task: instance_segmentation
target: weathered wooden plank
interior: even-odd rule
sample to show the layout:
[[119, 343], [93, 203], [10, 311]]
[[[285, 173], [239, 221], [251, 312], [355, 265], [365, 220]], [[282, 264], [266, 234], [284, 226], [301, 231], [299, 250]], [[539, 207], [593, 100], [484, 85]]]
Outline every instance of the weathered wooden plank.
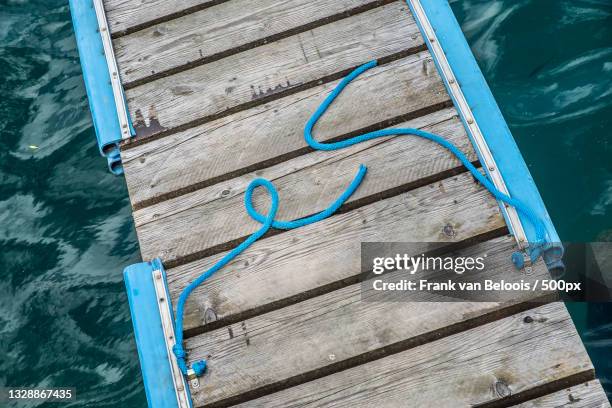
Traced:
[[[558, 301], [496, 321], [362, 365], [245, 403], [244, 406], [287, 407], [319, 407], [323, 406], [346, 407], [367, 407], [430, 406], [435, 402], [435, 407], [468, 407], [492, 401], [579, 373], [591, 372], [592, 366], [564, 305]], [[434, 313], [445, 305], [431, 305], [426, 309], [423, 304], [416, 304], [424, 309], [402, 314], [401, 318], [418, 321], [422, 324], [428, 324], [428, 319], [418, 317]], [[461, 314], [461, 309], [470, 304], [452, 304], [448, 314]], [[266, 357], [273, 360], [284, 358], [286, 354], [276, 352]], [[246, 328], [251, 344], [258, 340], [256, 334]], [[203, 392], [194, 397], [200, 407], [205, 402]], [[400, 330], [405, 322], [391, 326], [388, 331]], [[238, 367], [217, 367], [219, 374]], [[415, 330], [420, 331], [420, 325], [416, 325]]]
[[114, 41], [115, 52], [122, 71], [122, 79], [127, 82], [134, 82], [150, 76], [152, 72], [158, 73], [175, 69], [184, 65], [196, 65], [234, 53], [284, 37], [311, 29], [317, 25], [321, 25], [379, 6], [381, 0], [314, 0], [310, 1], [298, 0], [233, 0], [153, 26], [126, 36], [118, 38]]
[[[490, 302], [434, 302], [435, 296], [424, 294], [422, 302], [375, 300], [380, 294], [367, 285], [357, 283], [333, 292], [188, 339], [186, 343], [191, 359], [207, 358], [210, 371], [203, 385], [191, 391], [196, 404], [210, 403], [245, 393], [254, 389], [284, 382], [294, 377], [318, 370], [335, 370], [329, 365], [340, 364], [352, 358], [474, 318], [508, 306]], [[504, 279], [509, 282], [520, 281], [522, 275], [510, 269], [510, 256], [517, 246], [511, 237], [504, 237], [488, 242], [479, 244], [458, 252], [462, 256], [478, 257], [486, 254], [487, 268], [480, 273], [490, 279]], [[542, 278], [549, 276], [544, 264], [540, 261], [534, 269], [535, 277]], [[539, 293], [525, 292], [512, 302], [519, 303], [543, 295]], [[419, 273], [419, 279], [430, 279], [439, 275], [440, 271], [423, 271]], [[319, 372], [318, 376], [326, 375], [328, 372]], [[404, 272], [396, 272], [400, 278]]]
[[[126, 91], [128, 104], [138, 136], [145, 137], [169, 130], [178, 131], [224, 114], [260, 104], [281, 95], [344, 76], [353, 68], [370, 60], [403, 55], [424, 44], [413, 20], [408, 17], [407, 6], [401, 1], [354, 16], [201, 66], [150, 82]], [[122, 74], [124, 83], [130, 81], [129, 72]]]
[[[254, 170], [263, 163], [267, 164], [308, 151], [303, 135], [304, 124], [329, 92], [336, 86], [338, 81], [333, 81], [229, 116], [122, 151], [122, 160], [132, 203], [137, 208], [152, 201], [160, 200], [170, 195], [200, 188], [223, 176], [234, 175], [242, 169]], [[430, 108], [448, 102], [449, 98], [439, 77], [431, 74], [435, 69], [427, 54], [422, 53], [374, 68], [364, 74], [348, 87], [319, 122], [315, 130], [318, 139], [323, 141], [377, 125], [387, 126], [388, 122], [417, 114]], [[413, 127], [425, 126], [427, 121], [438, 122], [442, 116], [449, 116], [455, 112], [454, 108], [410, 122]]]
[[[240, 239], [260, 228], [260, 224], [249, 217], [244, 208], [244, 192], [251, 181], [257, 177], [263, 177], [273, 181], [280, 195], [280, 204], [276, 219], [295, 219], [321, 211], [334, 201], [352, 180], [360, 164], [364, 163], [370, 165], [368, 173], [359, 188], [347, 202], [353, 205], [365, 204], [414, 186], [432, 181], [432, 177], [442, 177], [446, 172], [459, 170], [460, 163], [452, 154], [432, 142], [412, 136], [404, 136], [384, 140], [378, 139], [333, 152], [318, 151], [199, 190], [134, 212], [134, 217], [143, 258], [148, 259], [159, 257], [174, 267], [172, 262], [181, 259], [185, 261], [205, 255], [202, 251], [226, 243], [235, 244], [235, 240]], [[441, 135], [454, 143], [472, 159], [477, 159], [459, 119], [453, 118], [425, 128]], [[266, 192], [257, 189], [253, 195], [254, 206], [263, 214], [267, 211], [269, 200]]]
[[175, 16], [187, 13], [198, 8], [204, 8], [227, 0], [144, 0], [140, 1], [126, 0], [103, 0], [107, 19], [110, 29], [114, 36], [136, 29], [169, 16]]
[[599, 381], [595, 380], [578, 385], [547, 395], [529, 401], [515, 406], [521, 408], [610, 408], [611, 406]]
[[[185, 317], [185, 331], [204, 325], [209, 318], [222, 319], [255, 309], [261, 309], [275, 302], [283, 301], [331, 284], [357, 277], [360, 273], [360, 242], [415, 242], [415, 254], [428, 250], [427, 242], [457, 242], [469, 239], [506, 226], [496, 203], [467, 173], [440, 182], [435, 186], [425, 186], [410, 192], [373, 203], [354, 211], [337, 215], [318, 223], [259, 241], [194, 291], [186, 306]], [[172, 298], [177, 299], [180, 293], [188, 284], [222, 257], [223, 253], [168, 270], [168, 283]]]

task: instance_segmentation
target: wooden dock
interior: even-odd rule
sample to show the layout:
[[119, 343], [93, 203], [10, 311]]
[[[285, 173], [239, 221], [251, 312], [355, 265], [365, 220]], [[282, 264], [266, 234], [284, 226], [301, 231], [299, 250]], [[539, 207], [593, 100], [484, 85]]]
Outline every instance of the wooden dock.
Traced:
[[[480, 186], [453, 155], [433, 143], [414, 137], [378, 139], [333, 152], [314, 151], [304, 142], [303, 125], [339, 80], [361, 64], [377, 59], [379, 65], [355, 79], [314, 129], [319, 141], [341, 140], [366, 131], [395, 127], [415, 127], [442, 135], [479, 163], [478, 157], [409, 6], [402, 0], [103, 0], [135, 137], [121, 143], [121, 155], [142, 256], [146, 260], [160, 258], [165, 265], [170, 296], [174, 303], [187, 284], [261, 226], [244, 211], [244, 190], [255, 177], [271, 179], [281, 195], [278, 219], [296, 219], [324, 210], [350, 182], [361, 162], [370, 168], [361, 186], [335, 216], [291, 232], [274, 230], [193, 292], [186, 308], [185, 341], [190, 360], [207, 359], [209, 370], [190, 390], [193, 406], [314, 407], [456, 407], [471, 406], [488, 407], [610, 407], [564, 303], [542, 301], [537, 292], [508, 302], [365, 302], [360, 279], [360, 242], [439, 242], [450, 245], [487, 243], [499, 258], [491, 275], [518, 276], [509, 259], [517, 247], [496, 200]], [[268, 196], [257, 190], [253, 199], [259, 211], [266, 213]], [[535, 275], [548, 276], [541, 259], [532, 269]]]

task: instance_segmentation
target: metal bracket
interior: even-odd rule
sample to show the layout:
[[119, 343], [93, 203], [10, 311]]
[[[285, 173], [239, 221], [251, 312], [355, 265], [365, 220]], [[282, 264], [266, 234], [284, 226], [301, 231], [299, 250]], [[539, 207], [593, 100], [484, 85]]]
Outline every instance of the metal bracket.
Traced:
[[174, 357], [172, 349], [176, 342], [175, 336], [172, 310], [169, 299], [169, 295], [162, 270], [157, 269], [152, 272], [153, 282], [156, 294], [157, 302], [161, 319], [168, 359], [169, 359], [178, 405], [179, 408], [191, 408], [190, 399], [184, 377]]

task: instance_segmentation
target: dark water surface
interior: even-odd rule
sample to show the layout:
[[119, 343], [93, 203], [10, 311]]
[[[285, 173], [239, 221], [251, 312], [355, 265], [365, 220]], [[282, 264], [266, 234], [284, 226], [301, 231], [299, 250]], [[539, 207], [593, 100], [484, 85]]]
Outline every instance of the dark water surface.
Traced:
[[[472, 49], [527, 163], [562, 241], [576, 242], [612, 241], [612, 0], [454, 0], [451, 4]], [[594, 304], [570, 303], [568, 307], [595, 366], [597, 373], [608, 395], [612, 400], [612, 304]]]
[[[121, 272], [124, 266], [140, 260], [124, 178], [111, 176], [97, 151], [66, 0], [0, 1], [0, 268], [5, 276], [0, 282], [0, 386], [76, 386], [79, 401], [61, 406], [136, 407], [146, 406]], [[612, 240], [612, 0], [459, 0], [451, 2], [478, 60], [516, 138], [563, 240]], [[572, 305], [572, 312], [605, 387], [612, 392], [612, 308]]]

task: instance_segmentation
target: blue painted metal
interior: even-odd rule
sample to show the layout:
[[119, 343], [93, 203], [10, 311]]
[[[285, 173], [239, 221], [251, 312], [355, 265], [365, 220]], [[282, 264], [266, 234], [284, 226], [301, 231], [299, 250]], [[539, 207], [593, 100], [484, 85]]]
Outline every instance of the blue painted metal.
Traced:
[[114, 174], [118, 175], [123, 173], [120, 156], [119, 145], [121, 138], [121, 131], [108, 68], [105, 56], [101, 37], [98, 28], [98, 23], [93, 2], [92, 0], [69, 0], [74, 30], [86, 89], [91, 113], [100, 152], [107, 159], [109, 170]]
[[[177, 396], [173, 380], [171, 368], [162, 325], [152, 272], [159, 269], [163, 275], [164, 282], [166, 282], [166, 275], [160, 259], [156, 259], [151, 262], [145, 262], [128, 266], [124, 271], [124, 279], [126, 286], [133, 324], [136, 343], [142, 371], [144, 385], [149, 407], [162, 408], [178, 408]], [[168, 305], [172, 307], [169, 298]]]
[[[517, 198], [531, 208], [544, 223], [548, 234], [547, 242], [552, 244], [544, 254], [544, 258], [549, 268], [564, 267], [560, 260], [563, 250], [558, 235], [528, 168], [478, 65], [447, 0], [420, 0], [421, 5], [436, 34], [437, 40], [443, 51], [476, 121], [482, 132], [505, 183], [511, 197]], [[536, 231], [525, 215], [518, 213], [529, 242], [536, 242]], [[417, 18], [417, 23], [430, 50], [430, 41]], [[409, 0], [407, 2], [414, 16], [417, 14]], [[452, 98], [451, 88], [443, 77], [447, 89]], [[436, 65], [440, 68], [437, 60]]]

